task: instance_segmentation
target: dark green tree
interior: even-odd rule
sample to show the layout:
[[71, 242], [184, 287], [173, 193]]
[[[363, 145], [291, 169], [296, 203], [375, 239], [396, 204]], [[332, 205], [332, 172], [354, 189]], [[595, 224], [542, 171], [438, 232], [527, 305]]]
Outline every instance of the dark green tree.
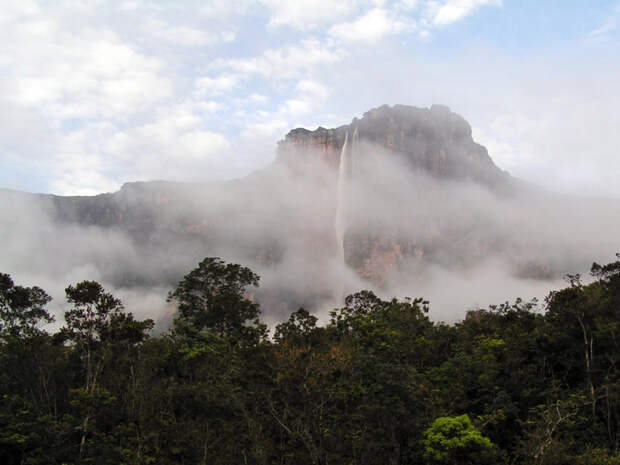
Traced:
[[42, 326], [52, 322], [53, 318], [44, 307], [52, 300], [45, 291], [38, 287], [27, 287], [16, 285], [8, 274], [0, 273], [0, 456], [6, 464], [36, 463], [36, 457], [44, 457], [49, 460], [48, 448], [53, 442], [53, 416], [56, 399], [53, 371], [59, 352], [53, 345], [50, 337]]
[[38, 287], [26, 287], [15, 285], [10, 275], [2, 273], [0, 273], [0, 336], [5, 338], [10, 337], [25, 337], [32, 336], [39, 333], [41, 324], [50, 323], [55, 319], [46, 311], [45, 306], [51, 301], [51, 297], [42, 289]]
[[176, 330], [182, 332], [195, 332], [208, 331], [217, 336], [227, 339], [234, 345], [253, 346], [266, 336], [266, 326], [260, 322], [259, 317], [261, 312], [259, 304], [248, 297], [247, 290], [248, 286], [258, 287], [259, 277], [249, 269], [240, 265], [227, 263], [218, 258], [209, 257], [200, 262], [197, 267], [185, 276], [179, 283], [176, 289], [169, 294], [168, 300], [176, 303], [178, 307], [178, 315], [174, 322]]
[[319, 331], [317, 324], [318, 319], [302, 308], [291, 314], [288, 321], [282, 323], [276, 326], [274, 334], [274, 339], [278, 344], [286, 343], [295, 346], [302, 346], [311, 345], [313, 341], [316, 341]]
[[66, 340], [72, 343], [82, 357], [84, 368], [84, 386], [86, 391], [90, 391], [97, 385], [104, 361], [104, 353], [100, 352], [102, 338], [108, 332], [113, 321], [118, 318], [123, 308], [122, 302], [111, 294], [106, 292], [100, 283], [93, 281], [83, 281], [73, 286], [68, 286], [65, 291], [67, 300], [73, 307], [64, 313], [66, 325], [62, 328], [62, 333]]
[[[144, 340], [153, 324], [151, 320], [140, 322], [134, 320], [133, 315], [124, 313], [122, 302], [110, 293], [106, 292], [100, 283], [93, 281], [82, 281], [74, 286], [70, 285], [65, 289], [67, 300], [73, 307], [64, 313], [66, 324], [60, 332], [64, 339], [71, 344], [72, 352], [78, 356], [82, 370], [81, 376], [82, 382], [77, 388], [71, 390], [71, 402], [78, 416], [80, 436], [78, 462], [86, 461], [89, 456], [105, 456], [102, 452], [105, 445], [96, 436], [102, 434], [108, 434], [97, 429], [96, 420], [101, 419], [101, 424], [109, 413], [118, 411], [118, 396], [107, 388], [113, 378], [105, 373], [106, 366], [116, 358], [116, 371], [120, 373], [123, 357], [122, 350], [128, 351], [132, 346]], [[118, 460], [116, 453], [112, 453], [110, 461]]]

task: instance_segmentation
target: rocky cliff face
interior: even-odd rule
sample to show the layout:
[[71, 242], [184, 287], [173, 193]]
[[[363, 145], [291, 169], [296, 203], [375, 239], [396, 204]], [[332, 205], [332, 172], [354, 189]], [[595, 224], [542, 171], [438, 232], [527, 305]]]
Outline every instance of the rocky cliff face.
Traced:
[[[319, 159], [334, 169], [338, 169], [341, 152], [346, 136], [356, 134], [356, 143], [351, 154], [355, 164], [370, 156], [376, 156], [402, 160], [404, 167], [443, 180], [470, 181], [484, 186], [503, 196], [514, 188], [513, 179], [494, 164], [485, 148], [473, 141], [471, 128], [465, 119], [444, 106], [434, 105], [429, 108], [419, 108], [402, 105], [389, 106], [385, 105], [365, 113], [361, 119], [355, 118], [350, 124], [331, 129], [320, 127], [313, 131], [301, 128], [290, 131], [283, 140], [278, 143], [278, 162], [283, 163], [295, 170], [302, 160]], [[490, 244], [483, 244], [471, 235], [447, 236], [430, 244], [390, 228], [366, 223], [362, 225], [353, 225], [345, 236], [344, 250], [347, 265], [355, 269], [359, 276], [380, 285], [407, 260], [427, 258], [431, 255], [436, 255], [439, 241], [443, 250], [455, 250], [455, 262], [466, 256], [467, 260], [484, 257], [489, 251]], [[428, 226], [440, 228], [436, 223]]]
[[384, 151], [386, 156], [402, 157], [411, 168], [423, 171], [439, 178], [470, 180], [497, 188], [509, 182], [510, 177], [495, 165], [488, 154], [487, 149], [473, 141], [471, 128], [465, 119], [444, 106], [434, 105], [429, 108], [420, 108], [404, 105], [384, 106], [366, 112], [361, 119], [354, 118], [351, 124], [332, 129], [320, 127], [313, 131], [301, 128], [290, 131], [283, 140], [278, 143], [278, 160], [293, 166], [301, 159], [309, 157], [318, 157], [334, 168], [338, 166], [339, 157], [347, 132], [350, 136], [357, 130], [361, 151]]

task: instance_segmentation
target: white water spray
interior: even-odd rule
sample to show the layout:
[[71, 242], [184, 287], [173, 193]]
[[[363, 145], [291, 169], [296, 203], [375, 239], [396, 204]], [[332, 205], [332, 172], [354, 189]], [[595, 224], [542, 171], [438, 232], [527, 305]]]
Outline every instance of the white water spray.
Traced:
[[[357, 129], [355, 129], [351, 143], [349, 139], [348, 131], [345, 135], [345, 140], [341, 150], [337, 184], [336, 209], [334, 225], [338, 252], [338, 258], [343, 267], [346, 268], [346, 263], [344, 243], [344, 238], [346, 230], [348, 217], [347, 204], [348, 206], [348, 193], [350, 180], [352, 176], [353, 160], [357, 143]], [[345, 289], [345, 274], [342, 276], [340, 289], [338, 289], [338, 297], [342, 299], [346, 296]]]
[[341, 263], [345, 264], [344, 242], [345, 226], [345, 207], [348, 176], [347, 169], [349, 152], [348, 145], [348, 131], [345, 136], [345, 140], [341, 150], [339, 167], [337, 185], [336, 210], [334, 223], [338, 250], [338, 255]]

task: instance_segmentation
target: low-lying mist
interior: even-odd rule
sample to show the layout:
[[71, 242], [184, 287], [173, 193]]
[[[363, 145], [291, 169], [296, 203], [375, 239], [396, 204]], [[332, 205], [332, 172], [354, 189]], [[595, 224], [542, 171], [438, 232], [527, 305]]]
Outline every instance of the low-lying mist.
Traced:
[[168, 291], [205, 256], [214, 256], [246, 265], [261, 276], [261, 286], [254, 296], [263, 306], [264, 320], [272, 325], [303, 305], [325, 319], [330, 309], [342, 304], [343, 295], [363, 289], [372, 289], [383, 297], [423, 297], [430, 300], [432, 318], [449, 321], [460, 319], [468, 309], [514, 299], [541, 297], [560, 285], [564, 274], [586, 272], [593, 261], [607, 261], [619, 250], [620, 204], [614, 200], [588, 200], [556, 195], [506, 176], [507, 185], [496, 189], [465, 179], [440, 179], [414, 169], [395, 153], [370, 144], [361, 144], [352, 155], [352, 165], [341, 200], [346, 228], [344, 239], [345, 263], [339, 254], [335, 228], [337, 168], [318, 157], [306, 156], [292, 163], [280, 161], [241, 180], [213, 184], [131, 183], [117, 193], [85, 198], [65, 198], [8, 192], [0, 193], [0, 244], [0, 271], [11, 274], [18, 284], [41, 286], [54, 297], [51, 308], [59, 318], [64, 308], [64, 287], [82, 280], [95, 280], [122, 299], [127, 309], [140, 317], [155, 318], [163, 329], [175, 311], [165, 301]]

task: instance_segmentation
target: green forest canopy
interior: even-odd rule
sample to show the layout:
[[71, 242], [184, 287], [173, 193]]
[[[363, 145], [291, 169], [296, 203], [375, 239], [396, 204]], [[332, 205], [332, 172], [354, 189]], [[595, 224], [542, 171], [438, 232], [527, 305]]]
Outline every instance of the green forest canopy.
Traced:
[[52, 335], [43, 328], [53, 319], [45, 308], [51, 299], [42, 288], [17, 286], [8, 274], [0, 274], [0, 455], [4, 464], [481, 464], [620, 464], [619, 446], [620, 406], [620, 261], [592, 267], [593, 282], [585, 286], [578, 275], [568, 276], [568, 287], [549, 293], [543, 308], [520, 300], [469, 312], [461, 322], [450, 325], [428, 319], [428, 303], [421, 299], [383, 300], [367, 290], [348, 296], [344, 306], [333, 310], [328, 325], [318, 326], [317, 318], [300, 308], [275, 328], [272, 338], [260, 320], [261, 306], [246, 297], [248, 287], [259, 285], [259, 277], [246, 267], [206, 257], [168, 296], [179, 307], [172, 328], [162, 335], [152, 335], [153, 321], [139, 321], [97, 282], [85, 281], [68, 286], [65, 325]]

